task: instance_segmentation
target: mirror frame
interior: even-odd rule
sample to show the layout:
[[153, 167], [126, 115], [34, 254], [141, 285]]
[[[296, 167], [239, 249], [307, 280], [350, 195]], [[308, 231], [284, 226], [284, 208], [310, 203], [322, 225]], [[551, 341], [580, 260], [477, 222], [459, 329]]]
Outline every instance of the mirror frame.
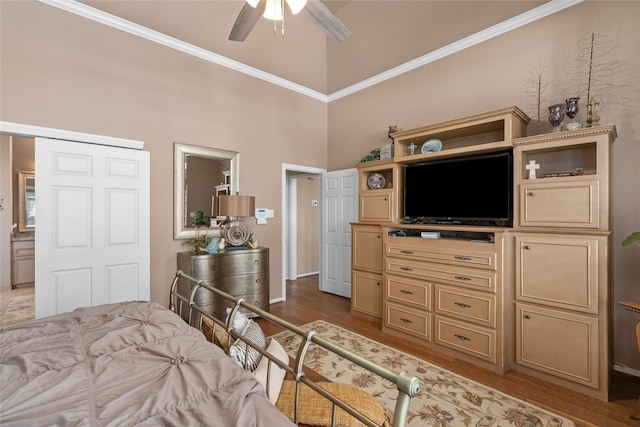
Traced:
[[[184, 226], [185, 206], [185, 175], [184, 175], [187, 156], [194, 156], [216, 160], [221, 159], [230, 160], [230, 193], [234, 194], [239, 191], [239, 152], [183, 144], [175, 142], [174, 145], [174, 239], [188, 239], [194, 237], [198, 231], [205, 230], [212, 231], [214, 236], [219, 235], [220, 231], [218, 227], [208, 228], [192, 228]], [[211, 186], [216, 186], [212, 182]]]
[[[24, 233], [25, 232], [35, 232], [35, 225], [28, 225], [27, 222], [26, 195], [27, 185], [26, 183], [27, 179], [32, 178], [35, 180], [35, 171], [19, 171], [18, 174], [18, 232]], [[34, 192], [35, 190], [35, 182], [34, 183]]]

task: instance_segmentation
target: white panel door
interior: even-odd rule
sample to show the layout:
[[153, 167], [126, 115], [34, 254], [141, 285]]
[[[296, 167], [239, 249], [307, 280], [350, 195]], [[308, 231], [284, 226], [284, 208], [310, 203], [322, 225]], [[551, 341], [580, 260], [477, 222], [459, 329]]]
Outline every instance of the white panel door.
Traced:
[[37, 214], [35, 249], [36, 253], [35, 300], [36, 319], [81, 307], [132, 300], [150, 300], [149, 271], [150, 246], [149, 217], [149, 153], [139, 150], [40, 138], [36, 138], [36, 192]]
[[357, 175], [357, 169], [348, 169], [339, 171], [325, 172], [322, 176], [322, 198], [323, 202], [321, 240], [322, 254], [321, 259], [320, 290], [349, 298], [351, 298], [351, 222], [357, 221], [358, 198]]

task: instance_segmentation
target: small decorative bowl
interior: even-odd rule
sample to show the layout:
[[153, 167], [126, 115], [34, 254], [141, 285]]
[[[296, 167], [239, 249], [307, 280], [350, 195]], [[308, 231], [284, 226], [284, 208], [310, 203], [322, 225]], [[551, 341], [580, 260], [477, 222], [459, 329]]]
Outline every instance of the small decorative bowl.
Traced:
[[562, 130], [569, 131], [574, 131], [582, 128], [583, 126], [584, 125], [580, 122], [568, 122], [562, 124]]

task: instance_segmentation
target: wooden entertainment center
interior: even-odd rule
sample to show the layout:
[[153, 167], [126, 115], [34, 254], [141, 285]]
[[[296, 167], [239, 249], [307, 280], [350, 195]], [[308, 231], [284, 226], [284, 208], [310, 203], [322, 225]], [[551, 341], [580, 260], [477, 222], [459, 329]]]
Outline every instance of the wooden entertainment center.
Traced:
[[[359, 221], [352, 224], [352, 314], [380, 321], [383, 330], [493, 371], [517, 370], [601, 400], [607, 400], [610, 365], [610, 230], [611, 144], [617, 136], [615, 126], [603, 126], [524, 137], [529, 118], [515, 106], [393, 134], [395, 152], [393, 159], [359, 163]], [[408, 224], [404, 222], [403, 204], [404, 166], [418, 162], [508, 149], [513, 149], [513, 224], [505, 227], [456, 224]], [[439, 151], [419, 152], [420, 145], [435, 137], [443, 144]], [[460, 177], [461, 185], [482, 185], [482, 177]], [[371, 187], [368, 183], [372, 173], [385, 184]], [[439, 233], [435, 239], [422, 237], [421, 232]], [[537, 179], [529, 178], [530, 168], [535, 168]]]

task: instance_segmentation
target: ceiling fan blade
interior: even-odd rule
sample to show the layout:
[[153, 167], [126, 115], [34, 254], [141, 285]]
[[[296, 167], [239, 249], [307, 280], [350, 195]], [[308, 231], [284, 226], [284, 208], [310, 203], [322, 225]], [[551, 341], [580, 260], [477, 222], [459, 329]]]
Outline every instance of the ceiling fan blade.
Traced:
[[349, 37], [351, 33], [340, 19], [339, 19], [330, 11], [326, 5], [319, 0], [308, 0], [303, 10], [303, 11], [312, 21], [330, 37], [338, 41], [342, 41]]
[[263, 14], [266, 6], [266, 0], [260, 0], [257, 6], [254, 8], [249, 3], [245, 2], [236, 20], [229, 36], [229, 40], [243, 42], [253, 29], [260, 18]]

